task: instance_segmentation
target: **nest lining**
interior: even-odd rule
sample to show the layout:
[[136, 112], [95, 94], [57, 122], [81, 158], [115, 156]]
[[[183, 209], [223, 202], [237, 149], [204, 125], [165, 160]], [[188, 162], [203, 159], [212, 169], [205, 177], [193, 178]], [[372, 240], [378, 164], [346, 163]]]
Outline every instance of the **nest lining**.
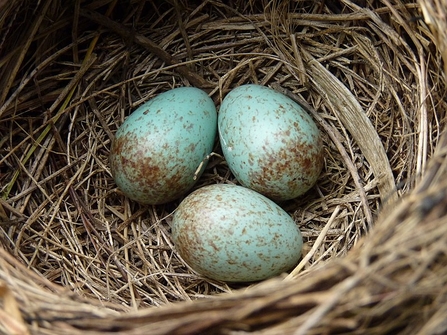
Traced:
[[[420, 215], [442, 205], [444, 185], [425, 171], [442, 174], [442, 167], [426, 164], [438, 145], [444, 124], [445, 82], [433, 35], [423, 20], [418, 20], [420, 6], [413, 2], [374, 2], [363, 4], [347, 1], [331, 4], [316, 2], [234, 2], [233, 7], [217, 2], [165, 2], [158, 6], [143, 2], [76, 2], [73, 7], [49, 0], [34, 9], [26, 0], [1, 4], [8, 15], [2, 16], [1, 73], [0, 132], [2, 247], [1, 277], [19, 306], [17, 327], [35, 324], [36, 333], [58, 334], [57, 325], [74, 332], [125, 331], [129, 333], [190, 333], [216, 327], [222, 331], [258, 331], [273, 334], [336, 331], [359, 327], [378, 334], [397, 329], [407, 333], [416, 327], [410, 320], [416, 312], [389, 313], [399, 307], [418, 308], [420, 301], [407, 290], [410, 285], [421, 285], [429, 312], [440, 313], [442, 299], [433, 294], [445, 281], [444, 229]], [[325, 168], [315, 187], [301, 198], [280, 204], [297, 221], [305, 239], [304, 259], [286, 280], [272, 279], [240, 293], [237, 286], [209, 280], [191, 271], [177, 255], [170, 239], [170, 219], [179, 201], [161, 206], [141, 206], [126, 199], [115, 186], [108, 167], [108, 152], [113, 134], [129, 113], [145, 101], [173, 87], [193, 85], [206, 90], [218, 106], [229, 89], [245, 83], [268, 85], [308, 104], [323, 134], [326, 153]], [[236, 182], [222, 158], [214, 157], [196, 186]], [[399, 229], [415, 229], [417, 220], [427, 223], [425, 234], [411, 238]], [[376, 220], [385, 203], [393, 207], [393, 213]], [[399, 207], [397, 197], [411, 192], [413, 197]], [[16, 309], [4, 299], [3, 307], [9, 315]], [[194, 300], [178, 308], [172, 302]], [[223, 298], [214, 297], [220, 292], [235, 292]], [[16, 19], [38, 13], [28, 22]], [[433, 188], [416, 191], [424, 182]], [[428, 272], [409, 271], [417, 265]], [[436, 157], [443, 160], [442, 145]], [[434, 215], [440, 218], [445, 214], [439, 209]], [[167, 306], [158, 311], [152, 306]]]

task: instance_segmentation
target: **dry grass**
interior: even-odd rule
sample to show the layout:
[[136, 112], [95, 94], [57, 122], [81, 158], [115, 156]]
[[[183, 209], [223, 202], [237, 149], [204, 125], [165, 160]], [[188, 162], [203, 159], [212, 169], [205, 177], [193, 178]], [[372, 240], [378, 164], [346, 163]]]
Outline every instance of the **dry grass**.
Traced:
[[[63, 3], [56, 0], [42, 0], [36, 6], [29, 0], [0, 1], [0, 242], [0, 295], [3, 299], [0, 311], [0, 332], [23, 334], [192, 334], [197, 332], [279, 334], [368, 333], [436, 334], [446, 330], [447, 279], [446, 164], [447, 139], [441, 136], [445, 126], [446, 80], [441, 59], [445, 55], [445, 8], [442, 0], [414, 1], [233, 1], [232, 7], [217, 1], [118, 2], [113, 0]], [[191, 271], [177, 256], [170, 237], [170, 217], [180, 201], [162, 206], [142, 206], [126, 199], [115, 186], [109, 170], [108, 153], [115, 131], [137, 106], [169, 88], [192, 85], [206, 90], [218, 105], [230, 89], [247, 82], [271, 86], [305, 105], [324, 133], [325, 166], [316, 186], [303, 197], [280, 204], [294, 217], [306, 241], [303, 259], [290, 274], [247, 287], [211, 281]], [[196, 187], [208, 184], [236, 182], [222, 158], [214, 156]]]

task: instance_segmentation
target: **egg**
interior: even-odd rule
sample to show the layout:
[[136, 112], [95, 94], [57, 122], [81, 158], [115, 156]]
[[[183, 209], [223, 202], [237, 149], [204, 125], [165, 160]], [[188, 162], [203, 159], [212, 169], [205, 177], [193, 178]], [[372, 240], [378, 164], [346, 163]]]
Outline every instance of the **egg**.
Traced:
[[321, 172], [323, 165], [323, 145], [320, 131], [310, 116], [300, 105], [284, 95], [267, 87], [251, 84], [235, 87], [222, 101], [218, 117], [218, 131], [223, 153], [230, 169], [236, 178], [242, 185], [261, 193], [276, 201], [281, 201], [295, 198], [305, 193], [314, 185]]
[[303, 243], [301, 233], [292, 218], [280, 207], [270, 199], [252, 190], [238, 185], [222, 184], [215, 184], [202, 187], [188, 195], [180, 204], [174, 214], [172, 222], [172, 238], [178, 253], [187, 264], [198, 273], [212, 279], [230, 282], [248, 282], [259, 281], [282, 273], [292, 268], [299, 260]]
[[125, 120], [118, 130], [112, 144], [109, 158], [111, 171], [117, 185], [127, 197], [143, 204], [159, 204], [166, 203], [178, 198], [190, 189], [203, 172], [203, 168], [195, 173], [201, 163], [212, 151], [217, 131], [217, 112], [213, 101], [204, 91], [191, 87], [181, 87], [162, 93], [139, 107]]

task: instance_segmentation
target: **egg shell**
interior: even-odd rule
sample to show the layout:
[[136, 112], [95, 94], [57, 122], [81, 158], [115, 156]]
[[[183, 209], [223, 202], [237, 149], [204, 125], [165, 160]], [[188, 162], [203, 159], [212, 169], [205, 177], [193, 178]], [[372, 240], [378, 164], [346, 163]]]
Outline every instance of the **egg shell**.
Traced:
[[[117, 131], [112, 145], [109, 159], [112, 174], [117, 185], [127, 197], [144, 204], [159, 204], [166, 203], [178, 198], [190, 189], [195, 183], [194, 174], [201, 162], [212, 151], [217, 131], [217, 114], [215, 106], [211, 98], [202, 90], [191, 87], [181, 87], [162, 93], [141, 106], [128, 117]], [[197, 178], [203, 173], [203, 169], [197, 174]]]
[[321, 172], [323, 165], [323, 146], [321, 134], [313, 120], [300, 105], [284, 95], [265, 86], [250, 84], [238, 87], [229, 92], [222, 102], [218, 117], [218, 130], [223, 153], [231, 171], [240, 183], [277, 201], [293, 199], [303, 194], [313, 186]]
[[292, 268], [299, 260], [303, 243], [301, 233], [293, 220], [284, 210], [271, 200], [256, 192], [241, 186], [225, 184], [215, 184], [200, 188], [189, 195], [182, 201], [174, 214], [172, 224], [172, 238], [179, 254], [188, 265], [197, 272], [209, 278], [230, 282], [250, 282], [262, 280], [282, 273]]

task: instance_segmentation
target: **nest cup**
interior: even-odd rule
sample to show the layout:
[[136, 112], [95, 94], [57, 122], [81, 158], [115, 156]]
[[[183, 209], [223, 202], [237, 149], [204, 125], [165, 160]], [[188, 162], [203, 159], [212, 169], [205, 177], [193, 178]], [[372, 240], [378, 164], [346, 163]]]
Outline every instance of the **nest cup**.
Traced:
[[[446, 56], [446, 4], [444, 0], [396, 1], [230, 1], [181, 1], [72, 1], [0, 1], [0, 331], [6, 334], [318, 334], [346, 333], [367, 334], [441, 334], [447, 332], [447, 228], [446, 209], [447, 203], [445, 113], [446, 78], [442, 58]], [[171, 216], [182, 199], [160, 206], [142, 206], [124, 197], [113, 182], [108, 164], [109, 149], [116, 130], [133, 110], [154, 96], [177, 86], [194, 86], [205, 90], [218, 106], [231, 89], [248, 82], [271, 87], [306, 105], [324, 136], [325, 160], [323, 171], [314, 188], [301, 197], [279, 204], [292, 216], [302, 232], [305, 244], [302, 260], [288, 274], [250, 285], [232, 285], [210, 280], [192, 271], [177, 254], [170, 237]], [[236, 183], [223, 158], [214, 154], [195, 188], [216, 183]], [[214, 152], [221, 152], [217, 142]]]

